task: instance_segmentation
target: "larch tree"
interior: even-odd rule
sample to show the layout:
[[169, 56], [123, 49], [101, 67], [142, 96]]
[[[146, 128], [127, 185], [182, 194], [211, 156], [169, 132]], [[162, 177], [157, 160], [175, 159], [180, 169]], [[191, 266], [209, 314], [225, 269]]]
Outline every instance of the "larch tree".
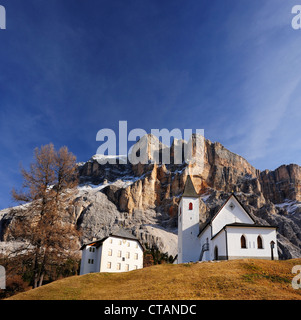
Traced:
[[65, 147], [55, 150], [53, 144], [49, 144], [35, 149], [34, 154], [34, 161], [30, 166], [28, 171], [22, 168], [21, 172], [23, 179], [23, 186], [22, 191], [17, 191], [13, 189], [12, 193], [13, 199], [23, 205], [16, 207], [11, 210], [12, 222], [9, 226], [8, 234], [12, 239], [19, 240], [22, 244], [13, 254], [20, 257], [23, 265], [31, 275], [31, 281], [34, 288], [42, 285], [45, 275], [52, 278], [55, 271], [68, 261], [75, 258], [76, 249], [78, 249], [78, 244], [79, 234], [76, 228], [72, 208], [72, 203], [77, 193], [78, 175], [76, 163], [76, 157]]

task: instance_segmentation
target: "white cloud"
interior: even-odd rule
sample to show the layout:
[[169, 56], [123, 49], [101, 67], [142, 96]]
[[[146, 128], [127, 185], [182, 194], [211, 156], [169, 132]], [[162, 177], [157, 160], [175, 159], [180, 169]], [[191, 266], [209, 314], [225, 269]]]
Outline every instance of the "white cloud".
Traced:
[[[297, 89], [301, 81], [301, 76], [298, 71], [301, 67], [300, 57], [301, 53], [300, 40], [300, 35], [293, 30], [290, 25], [290, 6], [287, 2], [275, 8], [271, 4], [269, 0], [259, 13], [251, 19], [254, 23], [251, 28], [246, 29], [243, 40], [249, 51], [242, 63], [242, 72], [244, 76], [244, 80], [236, 90], [240, 96], [243, 110], [242, 116], [231, 124], [227, 130], [229, 139], [233, 140], [232, 147], [249, 160], [256, 162], [265, 157], [276, 157], [285, 150], [289, 151], [291, 141], [295, 141], [295, 130], [292, 130], [294, 126], [299, 126], [301, 110], [295, 106], [299, 102]], [[294, 113], [294, 117], [286, 117], [289, 113]], [[294, 154], [291, 147], [291, 156], [297, 153], [294, 147]], [[233, 42], [232, 47], [236, 46], [238, 42]], [[235, 136], [241, 138], [235, 140]]]

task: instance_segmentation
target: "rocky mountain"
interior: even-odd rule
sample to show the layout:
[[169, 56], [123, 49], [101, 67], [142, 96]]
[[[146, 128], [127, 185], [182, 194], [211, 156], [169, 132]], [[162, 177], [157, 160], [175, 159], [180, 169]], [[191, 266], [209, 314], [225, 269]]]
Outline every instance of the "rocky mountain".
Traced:
[[[143, 242], [173, 256], [177, 255], [177, 208], [188, 174], [190, 174], [197, 191], [201, 195], [200, 214], [200, 224], [205, 223], [219, 208], [233, 191], [253, 217], [260, 223], [277, 225], [279, 254], [281, 258], [295, 258], [301, 256], [301, 167], [295, 164], [284, 165], [273, 171], [260, 171], [253, 167], [242, 157], [229, 151], [219, 143], [205, 139], [203, 145], [203, 160], [200, 164], [189, 165], [184, 161], [180, 164], [164, 164], [160, 161], [153, 163], [155, 153], [150, 150], [155, 146], [161, 149], [156, 151], [161, 159], [163, 150], [169, 149], [172, 161], [177, 146], [184, 146], [186, 141], [175, 140], [170, 149], [157, 141], [153, 144], [156, 138], [150, 135], [143, 138], [146, 143], [147, 164], [132, 164], [128, 161], [124, 165], [124, 160], [116, 156], [116, 164], [103, 163], [109, 157], [96, 155], [86, 162], [79, 164], [80, 182], [78, 197], [74, 200], [73, 221], [83, 233], [80, 242], [90, 241], [95, 238], [100, 238], [114, 231], [121, 226], [128, 229]], [[3, 210], [0, 214], [0, 248], [7, 248], [6, 235], [6, 227], [10, 222], [9, 210]]]

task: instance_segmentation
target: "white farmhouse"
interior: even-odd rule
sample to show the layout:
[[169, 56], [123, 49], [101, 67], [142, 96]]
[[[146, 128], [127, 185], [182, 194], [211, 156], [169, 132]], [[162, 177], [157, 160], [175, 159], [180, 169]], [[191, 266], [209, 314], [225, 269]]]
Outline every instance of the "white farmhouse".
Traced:
[[190, 177], [188, 176], [183, 194], [179, 205], [178, 214], [178, 263], [183, 263], [200, 261], [221, 260], [228, 260], [248, 258], [271, 259], [278, 260], [278, 254], [276, 236], [276, 231], [277, 227], [273, 226], [257, 224], [248, 212], [247, 212], [233, 193], [219, 210], [204, 227], [200, 231], [199, 216], [199, 196], [196, 192]]
[[97, 240], [87, 244], [85, 244], [81, 247], [82, 255], [80, 271], [80, 275], [96, 272], [125, 272], [143, 268], [143, 248], [139, 241], [131, 234], [125, 230], [119, 228], [119, 231], [108, 236], [100, 240]]

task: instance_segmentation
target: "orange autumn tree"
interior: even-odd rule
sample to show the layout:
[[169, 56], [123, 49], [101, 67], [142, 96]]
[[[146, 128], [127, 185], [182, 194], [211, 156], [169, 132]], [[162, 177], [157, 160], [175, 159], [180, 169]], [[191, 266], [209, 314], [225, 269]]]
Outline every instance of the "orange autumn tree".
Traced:
[[78, 175], [76, 163], [76, 157], [65, 147], [55, 150], [53, 144], [48, 144], [40, 148], [36, 148], [34, 152], [34, 160], [30, 165], [29, 170], [21, 169], [21, 173], [23, 178], [23, 187], [21, 191], [12, 190], [13, 199], [23, 205], [12, 209], [11, 213], [13, 218], [8, 231], [9, 237], [22, 243], [13, 253], [14, 257], [21, 257], [22, 265], [27, 267], [27, 273], [31, 274], [31, 282], [34, 287], [42, 286], [45, 275], [53, 279], [53, 273], [64, 265], [68, 261], [75, 258], [76, 249], [78, 249], [78, 239], [79, 235], [73, 219], [72, 203], [77, 193]]

